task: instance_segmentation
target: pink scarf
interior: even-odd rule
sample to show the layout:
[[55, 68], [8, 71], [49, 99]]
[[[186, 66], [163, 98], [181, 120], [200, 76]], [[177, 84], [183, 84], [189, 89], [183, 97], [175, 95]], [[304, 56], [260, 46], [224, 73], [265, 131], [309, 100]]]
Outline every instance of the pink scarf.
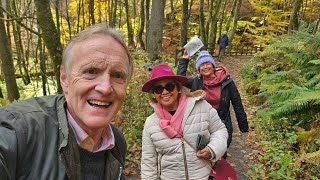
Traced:
[[219, 109], [220, 102], [221, 98], [221, 92], [222, 88], [221, 85], [226, 78], [227, 78], [227, 74], [226, 70], [222, 67], [217, 67], [215, 72], [213, 73], [215, 74], [214, 77], [205, 77], [203, 78], [203, 82], [204, 88], [203, 88], [206, 93], [206, 95], [205, 100], [210, 103], [213, 108], [218, 109]]
[[175, 137], [179, 138], [182, 137], [182, 129], [181, 127], [187, 102], [187, 97], [185, 96], [181, 96], [179, 100], [179, 103], [178, 108], [173, 116], [165, 109], [158, 103], [156, 105], [154, 109], [156, 113], [160, 118], [159, 123], [161, 128], [170, 139], [174, 138]]

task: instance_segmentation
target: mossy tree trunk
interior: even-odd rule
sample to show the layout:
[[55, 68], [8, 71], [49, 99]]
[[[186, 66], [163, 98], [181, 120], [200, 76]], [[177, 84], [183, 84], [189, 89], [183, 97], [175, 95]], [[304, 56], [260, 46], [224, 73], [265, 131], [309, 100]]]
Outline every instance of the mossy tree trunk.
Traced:
[[165, 0], [153, 0], [152, 3], [151, 19], [150, 20], [147, 44], [147, 52], [149, 55], [151, 61], [155, 61], [157, 59], [160, 52], [162, 48], [162, 42], [164, 17]]
[[129, 4], [128, 0], [125, 0], [125, 4], [126, 20], [127, 25], [128, 39], [128, 43], [130, 47], [135, 47], [134, 39], [133, 36], [134, 38], [134, 33], [132, 27], [131, 18], [129, 8]]
[[143, 40], [143, 35], [145, 24], [145, 10], [144, 8], [145, 4], [145, 0], [141, 0], [140, 3], [140, 21], [138, 33], [137, 37], [138, 41], [139, 44], [142, 49], [145, 50], [145, 44]]
[[292, 12], [289, 23], [288, 28], [288, 33], [291, 33], [293, 31], [297, 31], [299, 27], [299, 12], [303, 1], [301, 0], [295, 0], [293, 6]]
[[[1, 65], [2, 72], [4, 77], [9, 101], [11, 102], [20, 98], [20, 96], [17, 85], [15, 76], [14, 67], [9, 40], [6, 33], [4, 22], [4, 17], [2, 9], [0, 7], [0, 53]], [[0, 3], [1, 5], [1, 0]]]
[[42, 32], [42, 37], [47, 48], [50, 56], [53, 63], [53, 68], [57, 83], [57, 88], [59, 93], [63, 92], [62, 91], [60, 84], [60, 68], [62, 60], [62, 48], [60, 40], [60, 35], [54, 23], [52, 16], [50, 5], [50, 1], [48, 0], [35, 0], [36, 10], [37, 17], [38, 23]]
[[188, 4], [189, 0], [183, 0], [182, 9], [183, 15], [182, 15], [181, 32], [181, 37], [180, 39], [181, 43], [181, 47], [182, 47], [187, 43], [188, 39], [188, 27], [189, 15], [190, 13], [188, 8]]

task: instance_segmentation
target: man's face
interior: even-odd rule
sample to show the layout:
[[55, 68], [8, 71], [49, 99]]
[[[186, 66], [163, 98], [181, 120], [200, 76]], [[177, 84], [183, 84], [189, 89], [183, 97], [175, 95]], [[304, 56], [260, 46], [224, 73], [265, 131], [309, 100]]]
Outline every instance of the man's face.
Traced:
[[72, 52], [72, 58], [70, 64], [70, 69], [66, 71], [62, 68], [60, 77], [63, 90], [66, 98], [68, 110], [77, 123], [88, 133], [96, 129], [104, 128], [112, 119], [116, 114], [122, 105], [125, 98], [126, 87], [129, 79], [129, 59], [124, 47], [110, 36], [100, 35], [93, 35], [92, 37], [82, 42], [75, 44]]

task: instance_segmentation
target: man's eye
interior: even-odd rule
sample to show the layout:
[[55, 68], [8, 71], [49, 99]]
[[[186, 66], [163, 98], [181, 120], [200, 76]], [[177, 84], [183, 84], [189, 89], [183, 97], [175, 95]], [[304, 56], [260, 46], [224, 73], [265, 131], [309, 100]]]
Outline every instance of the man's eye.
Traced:
[[84, 71], [86, 72], [83, 73], [93, 75], [98, 73], [100, 71], [96, 68], [90, 68]]
[[115, 82], [120, 83], [121, 83], [121, 84], [126, 82], [127, 81], [127, 77], [126, 73], [122, 72], [113, 72], [112, 74], [111, 72], [111, 77]]

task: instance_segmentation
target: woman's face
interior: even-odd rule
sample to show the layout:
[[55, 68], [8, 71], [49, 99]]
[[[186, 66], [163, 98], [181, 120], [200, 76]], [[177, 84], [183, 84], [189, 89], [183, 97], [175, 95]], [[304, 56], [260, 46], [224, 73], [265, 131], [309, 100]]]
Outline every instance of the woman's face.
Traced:
[[177, 109], [178, 105], [178, 100], [179, 94], [176, 83], [172, 80], [168, 79], [163, 79], [161, 80], [160, 80], [155, 83], [154, 84], [151, 90], [153, 92], [158, 103], [162, 105], [162, 107], [166, 109], [168, 111], [172, 111]]
[[202, 64], [201, 64], [199, 68], [199, 71], [201, 75], [207, 77], [212, 77], [210, 76], [214, 75], [214, 67], [210, 62], [206, 62]]

